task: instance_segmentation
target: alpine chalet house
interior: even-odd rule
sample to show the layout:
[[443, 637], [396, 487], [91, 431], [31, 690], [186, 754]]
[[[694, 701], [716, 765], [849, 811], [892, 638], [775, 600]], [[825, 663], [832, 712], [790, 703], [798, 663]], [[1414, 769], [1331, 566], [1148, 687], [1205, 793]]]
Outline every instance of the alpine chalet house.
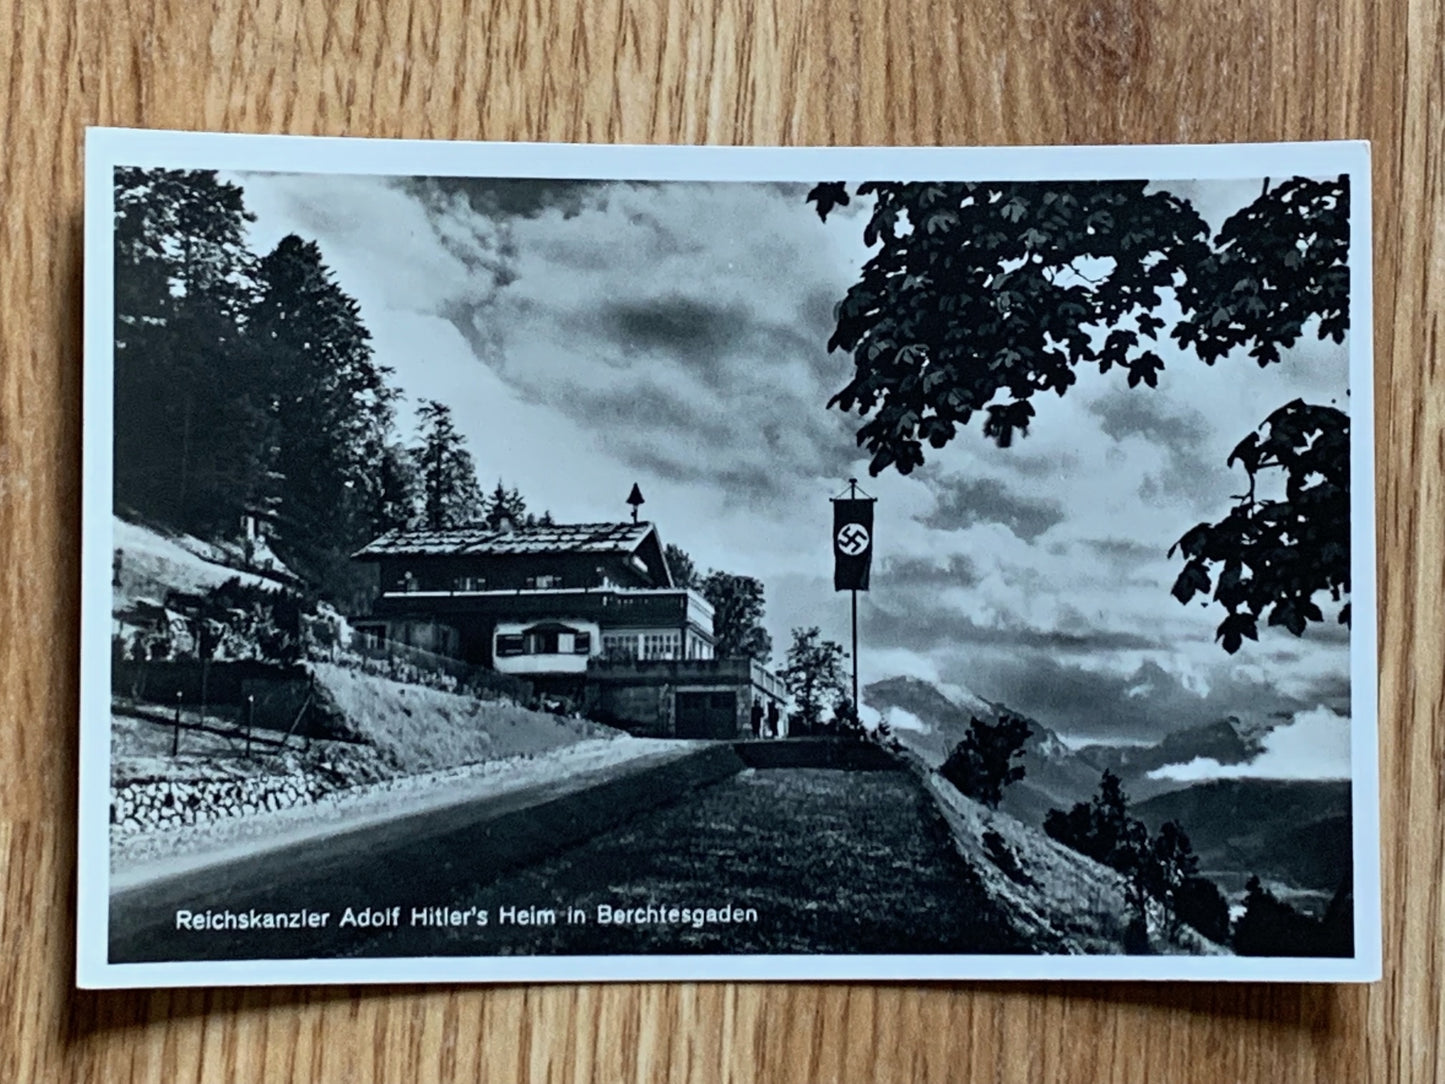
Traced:
[[506, 520], [496, 527], [479, 524], [434, 530], [397, 530], [380, 536], [355, 554], [355, 559], [379, 565], [380, 589], [370, 615], [352, 622], [357, 631], [375, 641], [392, 641], [525, 678], [539, 694], [568, 698], [595, 718], [643, 735], [726, 739], [748, 732], [752, 703], [784, 700], [781, 680], [751, 658], [716, 658], [712, 608], [698, 592], [675, 584], [655, 525], [645, 522], [516, 525]]

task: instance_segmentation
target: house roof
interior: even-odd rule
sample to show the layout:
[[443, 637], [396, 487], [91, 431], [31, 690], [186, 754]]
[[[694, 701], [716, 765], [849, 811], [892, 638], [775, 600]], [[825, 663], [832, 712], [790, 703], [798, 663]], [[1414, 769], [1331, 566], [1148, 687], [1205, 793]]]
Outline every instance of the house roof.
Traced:
[[623, 522], [521, 526], [508, 531], [495, 530], [485, 525], [472, 525], [436, 530], [395, 530], [380, 536], [352, 556], [359, 559], [375, 559], [400, 556], [433, 556], [633, 553], [655, 529], [649, 522]]
[[565, 633], [582, 631], [575, 626], [558, 621], [543, 621], [526, 627], [522, 632], [527, 633], [541, 633], [552, 632]]

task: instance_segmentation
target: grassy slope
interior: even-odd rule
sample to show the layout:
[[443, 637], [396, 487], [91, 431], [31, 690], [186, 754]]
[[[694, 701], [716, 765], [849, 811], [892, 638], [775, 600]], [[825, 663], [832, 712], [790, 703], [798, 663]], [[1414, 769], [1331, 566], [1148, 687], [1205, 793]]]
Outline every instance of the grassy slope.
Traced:
[[[364, 743], [318, 742], [311, 759], [330, 762], [345, 776], [360, 782], [546, 752], [588, 739], [618, 736], [611, 728], [529, 711], [508, 702], [484, 701], [353, 672], [331, 664], [314, 665], [325, 704], [332, 711], [337, 736]], [[236, 577], [249, 584], [276, 586], [274, 582], [230, 566], [239, 556], [223, 547], [184, 535], [167, 536], [153, 528], [113, 517], [113, 545], [120, 557], [120, 577], [113, 604], [120, 609], [142, 596], [162, 601], [169, 590], [200, 592]], [[269, 774], [295, 769], [296, 757], [244, 756], [244, 742], [194, 731], [183, 734], [181, 756], [170, 758], [170, 728], [116, 715], [112, 717], [113, 775], [118, 783], [131, 779], [197, 779]]]
[[[934, 772], [925, 779], [952, 830], [959, 852], [978, 870], [988, 896], [1012, 917], [1017, 927], [1035, 943], [1061, 953], [1121, 953], [1128, 922], [1122, 876], [1051, 839], [1004, 812], [993, 812], [965, 797]], [[1169, 954], [1218, 955], [1227, 952], [1186, 927], [1175, 944], [1169, 944], [1160, 932], [1162, 915], [1150, 914], [1151, 942], [1156, 952]], [[1005, 873], [983, 841], [989, 830], [999, 833], [1017, 861], [1017, 870]]]
[[630, 906], [754, 907], [759, 921], [741, 924], [604, 926], [597, 923], [490, 927], [481, 941], [474, 930], [402, 930], [364, 949], [366, 955], [473, 954], [480, 950], [502, 954], [683, 953], [1026, 953], [1033, 949], [983, 893], [971, 868], [960, 859], [931, 801], [902, 772], [801, 769], [745, 770], [727, 781], [700, 790], [685, 801], [641, 815], [557, 857], [489, 883], [485, 869], [477, 884], [458, 883], [455, 899], [463, 904], [496, 907], [523, 902], [575, 905], [594, 916], [598, 905]]
[[185, 535], [168, 537], [151, 528], [113, 516], [113, 548], [120, 556], [119, 584], [114, 593], [114, 606], [121, 607], [142, 596], [162, 603], [168, 591], [199, 592], [215, 587], [232, 578], [239, 578], [243, 583], [275, 588], [277, 583], [256, 574], [231, 567], [225, 561], [237, 561], [237, 555], [228, 553], [222, 548]]
[[619, 732], [585, 720], [566, 718], [531, 711], [506, 701], [487, 701], [356, 672], [333, 664], [312, 663], [324, 707], [332, 713], [343, 733], [373, 746], [383, 761], [401, 775], [508, 757], [532, 755], [587, 739], [617, 736]]

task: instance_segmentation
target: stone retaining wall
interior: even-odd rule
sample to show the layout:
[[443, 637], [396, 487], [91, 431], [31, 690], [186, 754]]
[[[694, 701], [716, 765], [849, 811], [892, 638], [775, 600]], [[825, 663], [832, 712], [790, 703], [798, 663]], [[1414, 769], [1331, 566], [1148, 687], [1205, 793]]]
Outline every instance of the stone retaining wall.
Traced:
[[128, 834], [163, 827], [177, 827], [209, 822], [310, 803], [334, 788], [321, 780], [296, 771], [285, 775], [251, 777], [221, 780], [131, 782], [112, 791], [110, 818], [113, 832]]

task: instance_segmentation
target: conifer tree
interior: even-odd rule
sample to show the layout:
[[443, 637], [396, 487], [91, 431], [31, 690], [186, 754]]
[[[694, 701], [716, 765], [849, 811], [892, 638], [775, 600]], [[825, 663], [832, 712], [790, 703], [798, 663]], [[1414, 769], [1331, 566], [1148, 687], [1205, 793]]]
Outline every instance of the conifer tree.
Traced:
[[496, 486], [487, 497], [485, 503], [485, 514], [488, 525], [496, 530], [505, 522], [509, 522], [515, 527], [537, 522], [528, 517], [526, 502], [519, 490], [515, 487], [508, 489], [499, 477]]
[[421, 481], [416, 461], [411, 451], [397, 441], [387, 445], [379, 467], [378, 492], [378, 505], [375, 513], [373, 530], [378, 534], [397, 529], [407, 529], [417, 526], [420, 521]]
[[215, 535], [235, 532], [243, 509], [268, 503], [274, 438], [264, 363], [247, 326], [257, 293], [255, 258], [246, 246], [246, 229], [255, 216], [246, 210], [240, 186], [220, 180], [214, 171], [124, 168], [115, 172], [114, 325], [115, 495], [116, 503], [195, 534]]
[[377, 464], [384, 459], [392, 427], [394, 391], [384, 382], [388, 370], [377, 363], [357, 302], [337, 285], [316, 244], [290, 234], [260, 262], [261, 297], [256, 310], [254, 333], [268, 360], [277, 433], [276, 468], [280, 476], [277, 551], [292, 568], [335, 600], [350, 603], [364, 584], [362, 575], [349, 560], [350, 553], [370, 539], [382, 491]]
[[454, 424], [450, 408], [437, 400], [422, 401], [418, 411], [422, 441], [412, 452], [418, 466], [421, 496], [422, 523], [429, 529], [438, 530], [478, 521], [482, 518], [485, 505], [477, 479], [475, 464]]

